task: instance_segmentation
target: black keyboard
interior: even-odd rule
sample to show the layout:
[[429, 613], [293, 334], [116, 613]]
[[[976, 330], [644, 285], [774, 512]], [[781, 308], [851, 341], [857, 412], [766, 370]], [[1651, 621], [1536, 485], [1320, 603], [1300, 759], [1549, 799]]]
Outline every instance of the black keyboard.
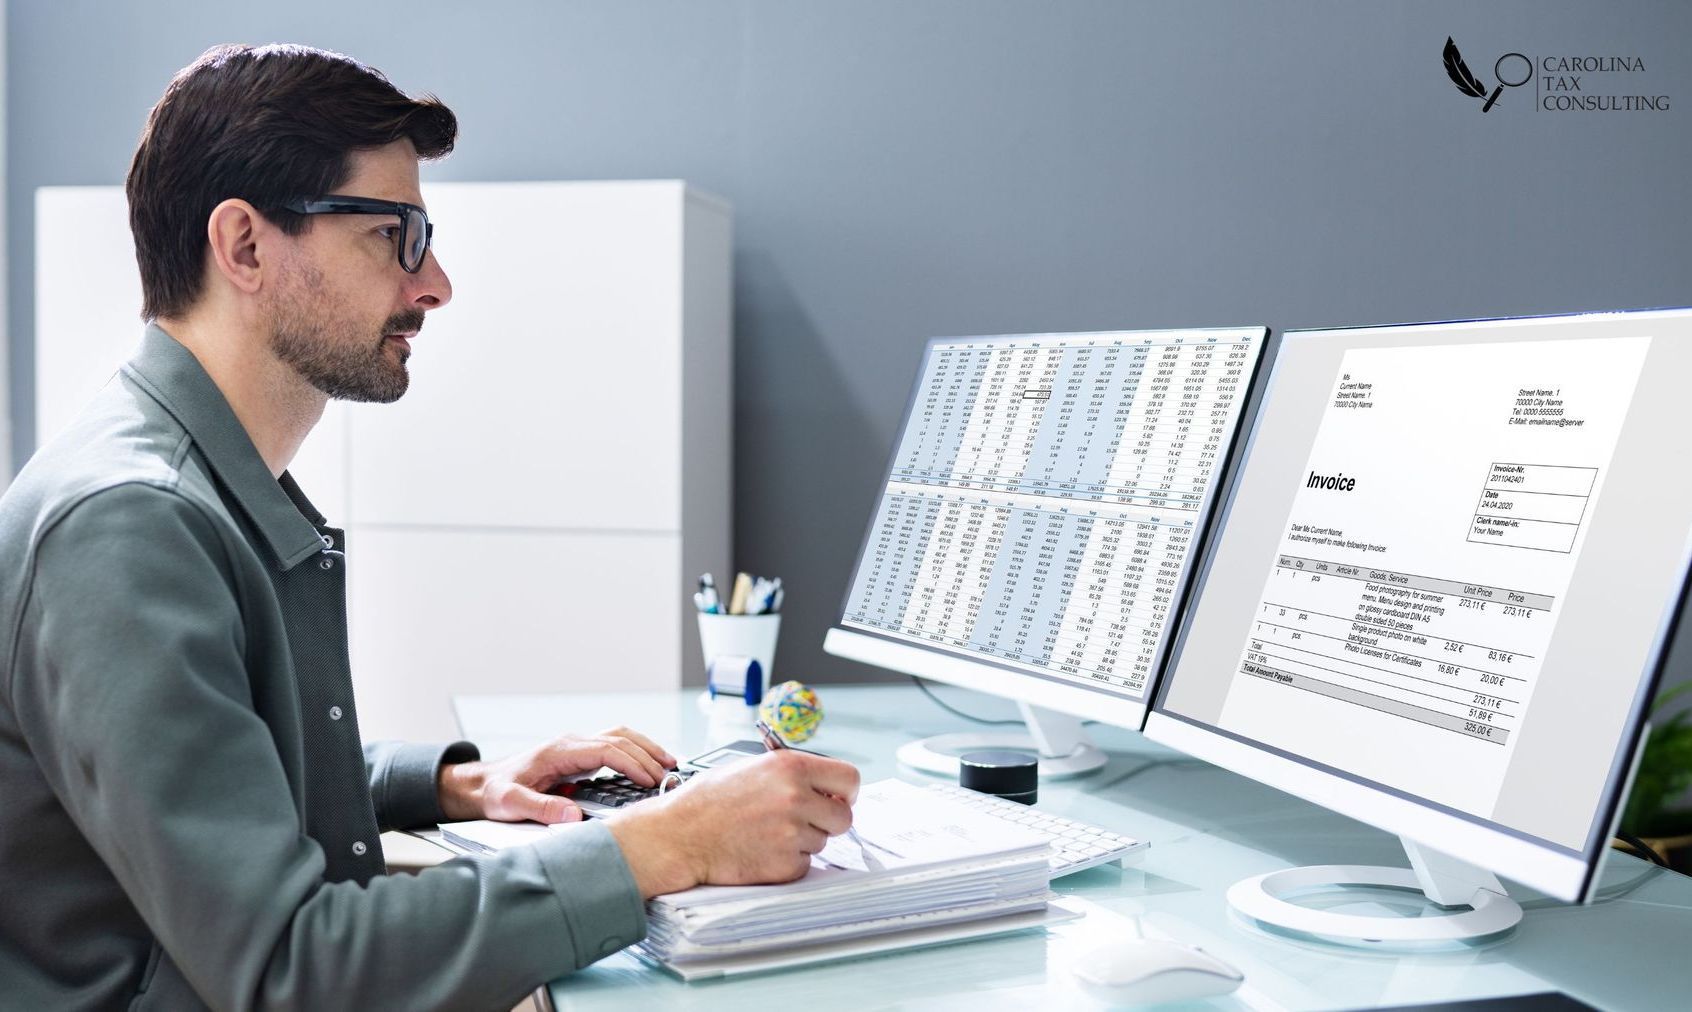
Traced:
[[[660, 787], [641, 787], [627, 777], [608, 770], [604, 775], [564, 782], [552, 788], [551, 792], [571, 799], [588, 815], [601, 814], [662, 793]], [[672, 789], [699, 772], [749, 757], [763, 754], [766, 750], [762, 741], [740, 740], [716, 746], [705, 753], [682, 762], [676, 770], [668, 771], [665, 776], [669, 783], [668, 789]]]
[[[550, 792], [573, 800], [587, 815], [612, 810], [660, 794], [660, 787], [641, 787], [624, 775], [618, 774], [590, 779], [566, 782], [556, 787]], [[677, 776], [684, 782], [693, 772], [682, 768], [667, 775], [672, 777], [670, 789], [674, 789]]]

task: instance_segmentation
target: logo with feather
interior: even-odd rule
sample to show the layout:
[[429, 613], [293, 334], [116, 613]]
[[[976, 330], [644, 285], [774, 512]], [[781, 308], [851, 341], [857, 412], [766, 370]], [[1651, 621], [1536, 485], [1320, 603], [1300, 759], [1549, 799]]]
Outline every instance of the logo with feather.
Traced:
[[[1443, 59], [1446, 72], [1459, 91], [1472, 98], [1485, 98], [1480, 111], [1488, 112], [1497, 102], [1506, 87], [1515, 88], [1527, 83], [1533, 72], [1532, 62], [1522, 53], [1510, 52], [1499, 57], [1494, 66], [1494, 76], [1498, 82], [1489, 95], [1487, 89], [1468, 67], [1452, 38], [1448, 36], [1443, 51]], [[1519, 79], [1512, 80], [1505, 76], [1508, 71], [1513, 77], [1519, 68]]]

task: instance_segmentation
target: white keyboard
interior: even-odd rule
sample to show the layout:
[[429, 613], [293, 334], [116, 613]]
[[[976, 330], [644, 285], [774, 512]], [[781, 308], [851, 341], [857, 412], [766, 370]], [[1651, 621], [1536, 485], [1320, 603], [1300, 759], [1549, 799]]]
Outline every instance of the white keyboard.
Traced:
[[930, 784], [928, 789], [950, 799], [1046, 835], [1053, 849], [1049, 859], [1052, 879], [1111, 862], [1120, 862], [1123, 857], [1148, 847], [1146, 842], [1114, 833], [1095, 826], [1039, 811], [1033, 807], [949, 784]]

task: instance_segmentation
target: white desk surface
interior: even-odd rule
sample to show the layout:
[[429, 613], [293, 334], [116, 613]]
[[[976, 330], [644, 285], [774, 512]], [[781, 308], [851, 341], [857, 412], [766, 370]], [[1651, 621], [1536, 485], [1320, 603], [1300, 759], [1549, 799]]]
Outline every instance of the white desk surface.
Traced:
[[[1066, 967], [1076, 950], [1114, 935], [1143, 932], [1199, 944], [1240, 968], [1248, 978], [1242, 990], [1194, 1008], [1335, 1009], [1434, 1002], [1559, 990], [1600, 1008], [1654, 1010], [1692, 1007], [1692, 880], [1613, 851], [1602, 880], [1607, 899], [1588, 907], [1569, 907], [1507, 882], [1509, 891], [1527, 910], [1523, 924], [1501, 941], [1463, 952], [1409, 956], [1357, 953], [1272, 935], [1230, 913], [1223, 895], [1240, 878], [1286, 867], [1322, 863], [1407, 864], [1396, 838], [1217, 768], [1191, 760], [1122, 729], [1092, 724], [1089, 734], [1111, 756], [1106, 768], [1082, 778], [1041, 783], [1039, 808], [1149, 840], [1151, 848], [1127, 868], [1102, 867], [1056, 880], [1056, 892], [1083, 901], [1088, 916], [1060, 927], [752, 977], [684, 984], [622, 952], [550, 985], [557, 1009], [704, 1008], [775, 1010], [790, 1008], [1017, 1010], [1102, 1007], [1072, 985]], [[594, 731], [621, 723], [647, 733], [680, 756], [702, 753], [706, 745], [706, 720], [694, 705], [697, 689], [666, 693], [457, 697], [457, 711], [464, 733], [490, 756], [506, 754], [566, 731]], [[936, 779], [897, 765], [893, 749], [913, 737], [979, 728], [938, 708], [910, 685], [818, 686], [826, 718], [807, 747], [855, 762], [866, 781], [895, 776], [920, 784]], [[1015, 709], [1003, 701], [939, 685], [941, 698], [981, 717], [1009, 718]]]

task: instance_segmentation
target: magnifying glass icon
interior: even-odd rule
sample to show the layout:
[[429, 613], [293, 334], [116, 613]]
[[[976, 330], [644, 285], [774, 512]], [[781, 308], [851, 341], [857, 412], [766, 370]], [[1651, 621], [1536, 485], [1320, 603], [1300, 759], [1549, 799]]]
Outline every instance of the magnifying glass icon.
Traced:
[[[1531, 61], [1523, 54], [1512, 52], [1502, 55], [1495, 63], [1495, 76], [1500, 83], [1488, 98], [1482, 109], [1483, 113], [1489, 110], [1499, 98], [1505, 87], [1517, 87], [1525, 84], [1531, 78], [1533, 70]], [[1509, 80], [1505, 76], [1506, 61], [1520, 61], [1509, 65], [1512, 71], [1520, 69], [1520, 80]]]

